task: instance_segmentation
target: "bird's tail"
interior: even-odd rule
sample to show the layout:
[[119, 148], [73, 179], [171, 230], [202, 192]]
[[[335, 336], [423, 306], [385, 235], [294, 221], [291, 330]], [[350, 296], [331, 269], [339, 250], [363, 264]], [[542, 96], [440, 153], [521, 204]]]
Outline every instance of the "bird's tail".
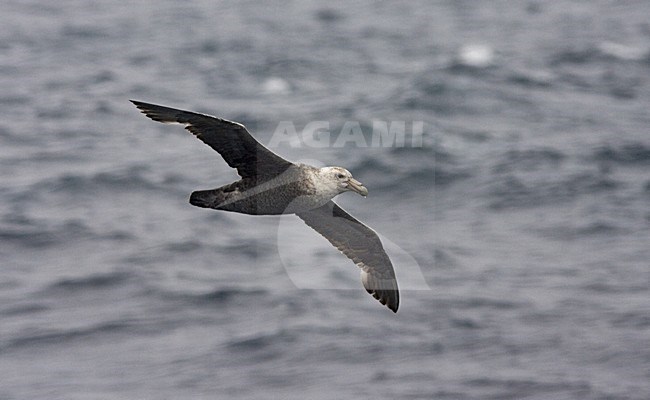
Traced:
[[223, 192], [219, 189], [214, 189], [210, 190], [204, 190], [196, 191], [192, 192], [189, 202], [193, 205], [198, 207], [207, 208], [214, 208], [223, 202]]

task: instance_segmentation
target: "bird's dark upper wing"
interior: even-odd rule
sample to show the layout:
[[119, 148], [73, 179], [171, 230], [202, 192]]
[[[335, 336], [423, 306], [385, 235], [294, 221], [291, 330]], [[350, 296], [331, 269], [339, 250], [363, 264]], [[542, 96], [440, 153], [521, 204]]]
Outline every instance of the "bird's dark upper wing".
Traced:
[[202, 114], [131, 100], [134, 105], [148, 117], [155, 121], [166, 123], [177, 123], [184, 124], [189, 131], [220, 154], [231, 167], [236, 168], [240, 176], [244, 178], [272, 177], [280, 174], [293, 164], [268, 149], [251, 136], [244, 126], [238, 123]]
[[306, 224], [321, 234], [333, 245], [362, 269], [362, 281], [365, 288], [370, 294], [393, 311], [397, 312], [399, 305], [399, 293], [396, 279], [392, 264], [382, 245], [381, 241], [374, 231], [350, 215], [331, 200], [325, 205], [315, 209], [297, 214]]

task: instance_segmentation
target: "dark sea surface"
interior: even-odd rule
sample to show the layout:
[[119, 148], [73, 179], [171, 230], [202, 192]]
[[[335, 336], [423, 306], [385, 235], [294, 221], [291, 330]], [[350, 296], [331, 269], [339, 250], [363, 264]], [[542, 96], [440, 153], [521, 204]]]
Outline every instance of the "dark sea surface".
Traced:
[[[406, 2], [100, 1], [4, 0], [0, 10], [0, 399], [650, 399], [650, 1], [424, 1]], [[292, 146], [287, 140], [272, 149], [289, 159], [346, 167], [370, 189], [368, 198], [343, 193], [336, 201], [383, 236], [403, 290], [400, 312], [395, 315], [363, 291], [357, 267], [295, 217], [254, 217], [191, 207], [187, 201], [192, 190], [214, 188], [238, 179], [220, 156], [178, 126], [166, 126], [147, 119], [128, 102], [130, 98], [208, 113], [244, 123], [261, 142], [268, 145], [282, 120], [294, 124], [299, 132], [310, 121], [327, 121], [334, 139], [349, 120], [359, 124], [368, 138], [374, 121], [424, 122], [423, 146]]]

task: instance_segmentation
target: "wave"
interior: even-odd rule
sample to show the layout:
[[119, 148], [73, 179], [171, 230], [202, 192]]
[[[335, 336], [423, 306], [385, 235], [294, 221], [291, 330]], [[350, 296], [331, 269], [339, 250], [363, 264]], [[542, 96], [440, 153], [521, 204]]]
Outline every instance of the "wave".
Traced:
[[538, 71], [518, 70], [513, 70], [508, 73], [506, 77], [507, 82], [528, 88], [548, 88], [552, 87], [556, 77], [555, 75], [547, 71], [542, 70]]
[[611, 321], [612, 325], [618, 328], [629, 328], [646, 329], [650, 328], [650, 316], [645, 312], [627, 312], [618, 316]]
[[77, 278], [68, 278], [62, 279], [50, 285], [46, 288], [45, 293], [53, 293], [63, 291], [67, 293], [80, 291], [104, 289], [122, 285], [124, 283], [130, 280], [135, 276], [131, 273], [118, 271], [102, 274], [95, 274]]
[[402, 190], [409, 188], [421, 189], [423, 185], [446, 186], [468, 178], [474, 175], [471, 169], [460, 164], [453, 155], [443, 150], [432, 147], [424, 147], [422, 148], [395, 148], [390, 150], [390, 156], [382, 158], [367, 158], [352, 168], [355, 174], [359, 176], [364, 176], [364, 181], [368, 181], [374, 189], [393, 189], [398, 187]]
[[535, 148], [537, 149], [519, 150], [510, 150], [503, 154], [497, 164], [492, 168], [493, 172], [500, 173], [512, 171], [532, 171], [547, 167], [551, 167], [555, 168], [560, 166], [567, 156], [560, 151], [552, 148]]
[[496, 177], [487, 192], [487, 197], [491, 200], [488, 207], [492, 209], [523, 208], [553, 204], [574, 199], [583, 195], [587, 195], [615, 190], [621, 186], [621, 182], [600, 173], [584, 173], [575, 175], [560, 181], [525, 182], [511, 174], [501, 178]]
[[597, 60], [600, 54], [596, 47], [586, 47], [588, 48], [576, 49], [565, 49], [557, 52], [550, 57], [550, 63], [552, 66], [556, 66], [564, 64], [585, 64]]
[[451, 318], [450, 321], [453, 327], [461, 329], [471, 329], [469, 330], [480, 329], [484, 327], [477, 321], [473, 319], [469, 318]]
[[525, 304], [519, 303], [513, 301], [501, 300], [485, 298], [473, 297], [465, 299], [459, 299], [453, 302], [453, 308], [469, 309], [484, 308], [489, 308], [501, 310], [507, 310], [521, 308], [525, 306]]
[[219, 246], [219, 251], [225, 254], [231, 254], [234, 256], [246, 256], [252, 259], [256, 259], [268, 255], [272, 250], [272, 249], [268, 242], [251, 239], [238, 238], [238, 240], [221, 246]]
[[586, 290], [591, 292], [600, 293], [615, 294], [628, 295], [634, 293], [643, 293], [647, 291], [647, 285], [643, 282], [631, 282], [628, 284], [624, 284], [616, 282], [607, 282], [599, 281], [582, 285], [581, 287]]
[[51, 308], [43, 304], [30, 302], [30, 303], [15, 305], [0, 309], [0, 316], [6, 317], [15, 316], [22, 316], [45, 311], [49, 310]]
[[229, 349], [239, 352], [242, 351], [252, 351], [264, 349], [271, 347], [276, 344], [290, 343], [296, 341], [296, 337], [284, 330], [270, 333], [262, 333], [246, 337], [231, 340], [226, 344]]
[[96, 233], [92, 228], [82, 221], [75, 219], [64, 220], [54, 224], [34, 220], [24, 216], [19, 215], [17, 216], [13, 215], [4, 217], [0, 229], [0, 241], [4, 243], [11, 244], [28, 248], [45, 248], [63, 244], [67, 244], [71, 241], [101, 239], [113, 241], [118, 241], [129, 240], [134, 237], [131, 233], [123, 231], [111, 231], [103, 233]]
[[570, 391], [577, 395], [578, 398], [587, 396], [593, 390], [588, 383], [580, 381], [573, 382], [558, 380], [551, 382], [546, 382], [537, 380], [523, 379], [512, 379], [486, 378], [467, 379], [464, 383], [469, 386], [479, 388], [484, 393], [492, 393], [487, 397], [496, 398], [519, 398], [528, 397], [536, 393], [545, 398], [554, 392], [563, 392]]
[[582, 48], [566, 49], [560, 51], [554, 54], [551, 58], [551, 65], [572, 64], [584, 64], [601, 61], [624, 62], [647, 62], [650, 58], [650, 49], [643, 47], [637, 47], [613, 42], [605, 41], [600, 43]]
[[36, 189], [41, 186], [56, 192], [70, 192], [74, 193], [78, 192], [95, 191], [103, 189], [114, 191], [151, 190], [162, 190], [166, 187], [147, 178], [143, 174], [147, 168], [143, 166], [131, 166], [125, 170], [109, 172], [102, 172], [90, 175], [68, 174], [63, 175], [52, 181], [44, 182], [40, 182], [33, 187]]
[[268, 291], [264, 289], [246, 288], [220, 288], [209, 292], [203, 293], [172, 292], [166, 291], [159, 291], [163, 298], [171, 300], [180, 300], [194, 305], [203, 306], [213, 306], [217, 305], [222, 306], [229, 303], [246, 302], [250, 299], [268, 295]]
[[624, 165], [642, 165], [644, 166], [650, 164], [650, 146], [643, 143], [630, 143], [624, 145], [616, 146], [610, 145], [606, 145], [598, 148], [593, 152], [592, 159], [599, 162], [609, 162]]
[[460, 87], [453, 86], [453, 82], [449, 82], [441, 80], [432, 79], [428, 77], [419, 77], [414, 80], [410, 87], [391, 96], [400, 108], [404, 110], [427, 110], [446, 115], [454, 115], [460, 113], [471, 111], [467, 101], [468, 93]]
[[60, 346], [67, 342], [99, 336], [130, 331], [134, 326], [133, 322], [125, 321], [110, 321], [82, 328], [59, 330], [45, 330], [30, 334], [25, 334], [20, 337], [6, 340], [4, 344], [0, 344], [0, 351], [9, 351], [14, 349], [27, 347], [32, 348], [36, 346], [49, 345], [53, 345]]
[[206, 293], [198, 295], [194, 295], [193, 299], [200, 303], [206, 304], [213, 303], [219, 303], [219, 304], [232, 301], [238, 298], [246, 298], [263, 296], [269, 293], [268, 291], [263, 289], [252, 289], [230, 288], [226, 288], [222, 289], [219, 289]]
[[195, 240], [187, 240], [180, 242], [174, 242], [164, 245], [165, 250], [171, 253], [188, 253], [198, 251], [205, 246], [199, 241]]
[[533, 230], [546, 238], [565, 241], [570, 240], [583, 239], [590, 236], [596, 237], [601, 236], [610, 237], [619, 234], [628, 233], [629, 231], [616, 225], [610, 223], [597, 221], [582, 226], [556, 225], [544, 228], [538, 228]]
[[582, 237], [586, 236], [599, 235], [605, 235], [609, 236], [614, 234], [619, 233], [625, 232], [625, 230], [615, 225], [609, 223], [603, 222], [594, 222], [585, 226], [576, 228], [576, 233]]
[[101, 172], [88, 175], [72, 173], [64, 173], [53, 179], [43, 179], [26, 186], [21, 186], [8, 190], [6, 197], [11, 204], [27, 204], [52, 201], [52, 195], [57, 195], [73, 198], [82, 197], [86, 199], [111, 197], [117, 194], [127, 193], [127, 194], [148, 192], [161, 193], [168, 195], [187, 195], [176, 183], [180, 180], [173, 176], [166, 176], [158, 178], [150, 178], [145, 175], [145, 167], [133, 166], [127, 169], [109, 172]]
[[67, 242], [71, 239], [90, 238], [95, 236], [88, 226], [79, 221], [73, 220], [69, 220], [55, 226], [47, 227], [42, 224], [32, 225], [28, 225], [0, 226], [0, 241], [31, 248], [38, 248], [47, 247]]
[[[626, 65], [638, 63], [643, 64], [650, 61], [650, 51], [609, 43], [578, 49], [571, 49], [563, 50], [550, 57], [549, 66], [556, 70], [556, 80], [561, 83], [570, 85], [577, 89], [591, 91], [608, 95], [618, 99], [627, 100], [636, 98], [640, 86], [644, 85], [641, 76], [634, 72], [634, 65]], [[605, 73], [599, 74], [591, 74], [588, 70], [594, 66], [608, 67]]]

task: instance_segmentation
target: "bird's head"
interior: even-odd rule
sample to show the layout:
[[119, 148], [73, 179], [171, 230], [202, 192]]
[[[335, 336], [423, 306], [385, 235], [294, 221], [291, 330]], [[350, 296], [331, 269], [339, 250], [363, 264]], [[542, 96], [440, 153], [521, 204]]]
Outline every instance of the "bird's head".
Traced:
[[320, 174], [331, 186], [336, 192], [338, 194], [348, 191], [353, 191], [364, 197], [368, 195], [368, 190], [364, 187], [362, 183], [354, 179], [349, 171], [344, 168], [338, 167], [324, 167], [320, 169]]

